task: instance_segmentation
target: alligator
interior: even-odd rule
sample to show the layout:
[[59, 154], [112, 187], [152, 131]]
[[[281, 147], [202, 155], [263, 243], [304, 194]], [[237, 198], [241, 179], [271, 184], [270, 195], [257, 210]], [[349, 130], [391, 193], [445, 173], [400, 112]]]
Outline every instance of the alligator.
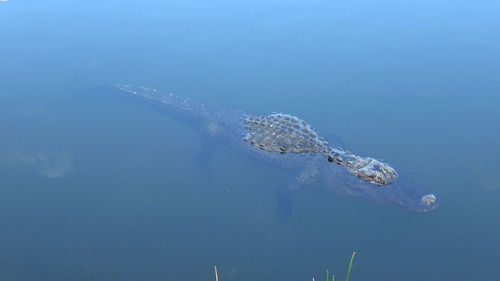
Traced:
[[111, 94], [133, 100], [154, 109], [165, 113], [203, 132], [202, 147], [196, 158], [198, 165], [206, 165], [217, 144], [222, 143], [246, 155], [284, 169], [292, 175], [290, 181], [278, 189], [275, 196], [279, 207], [278, 217], [283, 221], [287, 220], [292, 212], [292, 195], [302, 187], [312, 185], [321, 185], [340, 195], [362, 197], [380, 204], [397, 206], [410, 211], [427, 212], [434, 210], [441, 204], [439, 198], [423, 186], [398, 173], [388, 164], [370, 157], [357, 156], [341, 148], [343, 144], [338, 137], [330, 135], [323, 139], [305, 120], [289, 114], [273, 113], [266, 116], [253, 115], [238, 109], [225, 109], [203, 103], [154, 88], [139, 87], [123, 84], [110, 84], [92, 88], [94, 92], [101, 94]]

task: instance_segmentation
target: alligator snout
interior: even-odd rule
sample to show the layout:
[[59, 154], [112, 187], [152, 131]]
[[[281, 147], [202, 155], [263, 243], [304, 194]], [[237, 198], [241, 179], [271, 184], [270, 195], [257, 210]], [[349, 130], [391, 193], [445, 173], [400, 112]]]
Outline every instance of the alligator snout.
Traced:
[[437, 199], [435, 195], [433, 194], [428, 194], [423, 196], [422, 196], [421, 200], [421, 204], [428, 206], [429, 206], [433, 205], [436, 201]]

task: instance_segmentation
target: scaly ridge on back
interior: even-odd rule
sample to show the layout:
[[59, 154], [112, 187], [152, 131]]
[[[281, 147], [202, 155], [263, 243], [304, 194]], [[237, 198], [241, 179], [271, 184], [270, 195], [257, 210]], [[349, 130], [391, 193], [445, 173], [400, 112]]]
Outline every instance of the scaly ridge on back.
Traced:
[[264, 150], [272, 152], [304, 154], [309, 154], [320, 153], [326, 156], [329, 162], [334, 162], [347, 168], [351, 174], [355, 175], [361, 179], [377, 185], [385, 185], [394, 182], [398, 176], [395, 170], [387, 164], [369, 157], [363, 157], [352, 154], [339, 148], [332, 148], [328, 144], [306, 121], [290, 114], [274, 113], [267, 116], [250, 116], [244, 119], [245, 127], [248, 131], [244, 139], [252, 145]]

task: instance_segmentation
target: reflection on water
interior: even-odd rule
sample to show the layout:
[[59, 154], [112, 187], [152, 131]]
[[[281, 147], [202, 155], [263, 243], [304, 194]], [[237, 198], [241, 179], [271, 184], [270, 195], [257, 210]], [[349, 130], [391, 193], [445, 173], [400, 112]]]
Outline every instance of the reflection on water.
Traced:
[[49, 178], [61, 178], [65, 176], [74, 170], [72, 159], [69, 153], [65, 152], [55, 152], [45, 151], [33, 155], [25, 154], [19, 154], [13, 157], [11, 161], [12, 164], [24, 165], [25, 166], [36, 171], [36, 173]]

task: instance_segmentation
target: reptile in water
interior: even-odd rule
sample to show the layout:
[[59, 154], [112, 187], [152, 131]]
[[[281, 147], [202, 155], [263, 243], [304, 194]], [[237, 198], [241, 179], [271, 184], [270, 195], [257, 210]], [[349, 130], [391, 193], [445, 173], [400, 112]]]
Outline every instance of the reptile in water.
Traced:
[[388, 164], [369, 157], [358, 156], [335, 146], [342, 143], [336, 138], [324, 139], [305, 121], [291, 114], [274, 113], [264, 116], [253, 115], [239, 110], [222, 109], [153, 88], [135, 87], [128, 85], [107, 85], [93, 88], [98, 94], [114, 94], [128, 98], [170, 115], [202, 131], [205, 136], [200, 161], [209, 159], [217, 143], [222, 143], [236, 150], [254, 158], [285, 169], [293, 175], [289, 183], [275, 194], [280, 207], [280, 217], [286, 219], [291, 213], [291, 195], [297, 190], [306, 185], [322, 185], [341, 195], [364, 197], [378, 203], [395, 205], [411, 211], [427, 212], [436, 209], [439, 205], [439, 198], [424, 187], [399, 174]]

